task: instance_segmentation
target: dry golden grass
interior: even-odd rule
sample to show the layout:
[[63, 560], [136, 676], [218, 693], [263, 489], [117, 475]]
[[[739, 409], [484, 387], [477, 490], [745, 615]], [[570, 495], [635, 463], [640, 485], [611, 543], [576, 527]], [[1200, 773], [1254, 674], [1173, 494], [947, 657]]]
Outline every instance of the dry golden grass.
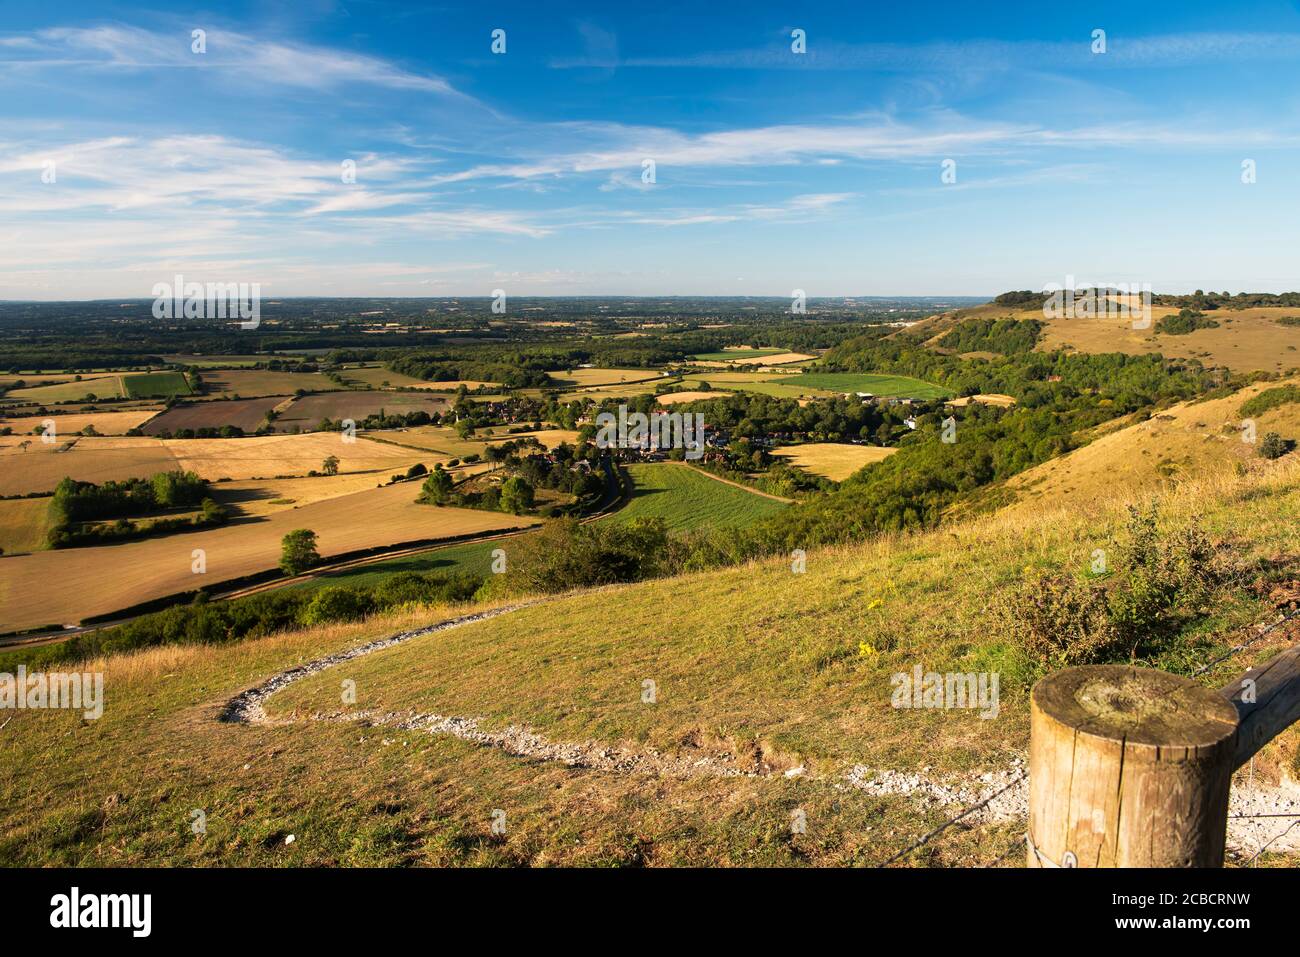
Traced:
[[48, 527], [48, 514], [49, 500], [44, 498], [34, 499], [16, 499], [0, 500], [0, 549], [6, 555], [39, 550], [45, 546]]
[[834, 481], [842, 481], [866, 465], [884, 460], [898, 450], [893, 448], [834, 443], [811, 443], [774, 449], [772, 453], [814, 474], [823, 476]]
[[32, 416], [0, 419], [0, 426], [9, 426], [15, 433], [28, 434], [48, 418], [54, 419], [56, 435], [70, 436], [91, 425], [101, 435], [110, 436], [123, 434], [130, 429], [140, 426], [161, 411], [161, 407], [138, 408], [127, 411], [80, 413], [52, 416]]
[[[265, 519], [114, 545], [48, 551], [2, 559], [5, 573], [0, 586], [0, 620], [8, 630], [21, 630], [55, 621], [70, 623], [164, 596], [192, 590], [276, 567], [279, 560], [281, 537], [292, 529], [307, 528], [317, 532], [321, 557], [410, 541], [434, 539], [533, 524], [536, 520], [492, 512], [416, 505], [417, 486], [404, 483], [340, 496], [280, 512]], [[206, 553], [206, 573], [196, 575], [191, 569], [194, 548]]]
[[[1169, 484], [1231, 471], [1239, 467], [1260, 469], [1266, 467], [1256, 454], [1257, 445], [1242, 441], [1240, 406], [1252, 396], [1283, 383], [1260, 382], [1224, 398], [1195, 403], [1181, 403], [1141, 422], [1107, 432], [1084, 447], [1030, 469], [1011, 479], [1006, 487], [1018, 496], [1010, 510], [1019, 515], [1030, 514], [1046, 506], [1085, 507], [1093, 501], [1127, 497]], [[1257, 439], [1274, 430], [1286, 437], [1300, 439], [1300, 403], [1277, 407], [1255, 418]]]
[[[1298, 310], [1278, 307], [1257, 308], [1238, 311], [1216, 310], [1205, 314], [1220, 324], [1218, 328], [1200, 329], [1185, 335], [1158, 334], [1154, 326], [1161, 317], [1178, 313], [1177, 308], [1153, 306], [1151, 328], [1135, 330], [1131, 319], [1115, 317], [1063, 319], [1049, 321], [1037, 349], [1046, 350], [1068, 346], [1089, 353], [1121, 352], [1135, 354], [1158, 352], [1170, 358], [1197, 358], [1207, 365], [1223, 365], [1240, 372], [1253, 371], [1286, 372], [1300, 367], [1300, 327], [1280, 325], [1276, 320], [1280, 317], [1297, 314]], [[1033, 312], [1032, 316], [1042, 319], [1042, 312]]]

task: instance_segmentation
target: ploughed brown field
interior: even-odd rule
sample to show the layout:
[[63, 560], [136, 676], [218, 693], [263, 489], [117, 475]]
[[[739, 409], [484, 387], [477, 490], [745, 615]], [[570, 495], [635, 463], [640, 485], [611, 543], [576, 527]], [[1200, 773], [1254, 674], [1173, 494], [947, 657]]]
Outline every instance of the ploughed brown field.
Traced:
[[247, 432], [254, 432], [264, 421], [266, 412], [284, 400], [275, 395], [254, 398], [235, 400], [212, 400], [177, 405], [148, 422], [142, 429], [147, 435], [156, 435], [162, 432], [175, 432], [181, 429], [220, 428], [228, 425], [240, 428]]
[[243, 397], [274, 395], [292, 396], [298, 388], [310, 391], [339, 388], [336, 384], [320, 373], [300, 373], [270, 370], [244, 369], [224, 370], [203, 371], [201, 379], [209, 393], [228, 394], [237, 394]]
[[[239, 521], [222, 527], [114, 545], [37, 552], [4, 558], [0, 587], [0, 631], [24, 630], [48, 624], [71, 624], [150, 600], [218, 584], [224, 581], [277, 567], [283, 535], [296, 528], [309, 528], [318, 534], [318, 550], [323, 557], [409, 541], [441, 538], [536, 524], [534, 519], [487, 511], [416, 505], [417, 484], [404, 483], [352, 493], [290, 509], [260, 520]], [[196, 548], [204, 551], [207, 572], [199, 575], [192, 571]]]

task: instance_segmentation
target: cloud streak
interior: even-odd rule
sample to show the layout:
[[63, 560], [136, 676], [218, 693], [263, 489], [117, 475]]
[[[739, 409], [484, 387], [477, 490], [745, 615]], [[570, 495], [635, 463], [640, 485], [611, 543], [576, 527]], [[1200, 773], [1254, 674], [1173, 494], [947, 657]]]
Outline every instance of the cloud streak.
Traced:
[[165, 33], [122, 25], [104, 25], [92, 27], [60, 27], [0, 38], [0, 68], [27, 69], [79, 67], [104, 70], [209, 69], [264, 84], [322, 90], [357, 84], [448, 96], [461, 95], [440, 77], [407, 71], [381, 58], [328, 48], [264, 40], [216, 27], [206, 29], [206, 53], [193, 53], [190, 31]]

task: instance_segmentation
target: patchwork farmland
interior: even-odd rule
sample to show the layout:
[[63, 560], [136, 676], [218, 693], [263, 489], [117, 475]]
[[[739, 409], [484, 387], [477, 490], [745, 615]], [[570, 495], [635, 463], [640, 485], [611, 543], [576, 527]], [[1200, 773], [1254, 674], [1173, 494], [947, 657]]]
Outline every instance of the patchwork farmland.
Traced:
[[[39, 552], [4, 558], [5, 581], [0, 587], [0, 620], [7, 630], [23, 630], [51, 624], [74, 623], [150, 600], [196, 590], [275, 568], [280, 556], [282, 536], [295, 528], [310, 528], [319, 535], [319, 552], [325, 558], [364, 549], [526, 526], [535, 523], [534, 519], [478, 510], [427, 507], [415, 503], [411, 485], [399, 484], [343, 495], [273, 514], [262, 520], [114, 545]], [[197, 576], [192, 569], [196, 548], [206, 555], [206, 572]], [[36, 593], [48, 596], [47, 601], [30, 601]], [[52, 610], [60, 616], [51, 622]]]

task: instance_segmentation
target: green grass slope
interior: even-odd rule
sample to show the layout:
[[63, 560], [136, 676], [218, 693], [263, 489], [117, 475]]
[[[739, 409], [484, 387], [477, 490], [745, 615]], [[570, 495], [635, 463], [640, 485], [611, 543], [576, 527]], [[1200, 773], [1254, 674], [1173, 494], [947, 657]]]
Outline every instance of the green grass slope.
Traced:
[[628, 466], [633, 485], [629, 503], [604, 521], [627, 521], [639, 518], [662, 518], [671, 532], [702, 528], [742, 527], [786, 507], [784, 503], [714, 479], [686, 465], [675, 463], [639, 463]]
[[[418, 610], [359, 625], [318, 628], [229, 646], [172, 646], [91, 664], [105, 673], [106, 712], [98, 722], [60, 711], [14, 711], [0, 773], [0, 862], [9, 864], [486, 865], [868, 865], [881, 863], [953, 813], [904, 796], [868, 794], [844, 784], [852, 766], [949, 776], [997, 771], [1025, 750], [1028, 732], [1026, 696], [1039, 669], [988, 611], [1046, 572], [1083, 576], [1096, 548], [1107, 548], [1128, 522], [1121, 507], [1090, 516], [1044, 508], [1032, 517], [987, 517], [943, 530], [809, 553], [802, 573], [784, 557], [723, 570], [565, 595], [348, 661], [291, 685], [267, 700], [271, 725], [229, 725], [215, 720], [230, 697], [282, 670], [392, 633], [462, 613], [461, 609]], [[1162, 492], [1160, 514], [1171, 535], [1195, 522], [1230, 558], [1239, 578], [1146, 661], [1185, 674], [1229, 649], [1250, 623], [1275, 618], [1274, 604], [1249, 586], [1300, 578], [1294, 516], [1300, 512], [1300, 463], [1284, 460], [1268, 471]], [[637, 766], [604, 769], [400, 726], [407, 714], [463, 718], [464, 734], [534, 733], [547, 742], [604, 748], [753, 774], [647, 773]], [[1000, 711], [987, 721], [971, 710], [894, 709], [891, 677], [920, 665], [927, 671], [999, 672]], [[987, 864], [1017, 851], [1021, 829], [1013, 820], [950, 829], [904, 862], [911, 865]], [[1198, 678], [1213, 687], [1279, 650], [1284, 630]], [[1288, 733], [1256, 759], [1257, 775], [1294, 761], [1296, 732]], [[191, 832], [194, 808], [206, 813], [207, 835]], [[505, 812], [506, 834], [492, 834], [493, 812]], [[807, 820], [806, 833], [791, 830], [796, 811]]]

